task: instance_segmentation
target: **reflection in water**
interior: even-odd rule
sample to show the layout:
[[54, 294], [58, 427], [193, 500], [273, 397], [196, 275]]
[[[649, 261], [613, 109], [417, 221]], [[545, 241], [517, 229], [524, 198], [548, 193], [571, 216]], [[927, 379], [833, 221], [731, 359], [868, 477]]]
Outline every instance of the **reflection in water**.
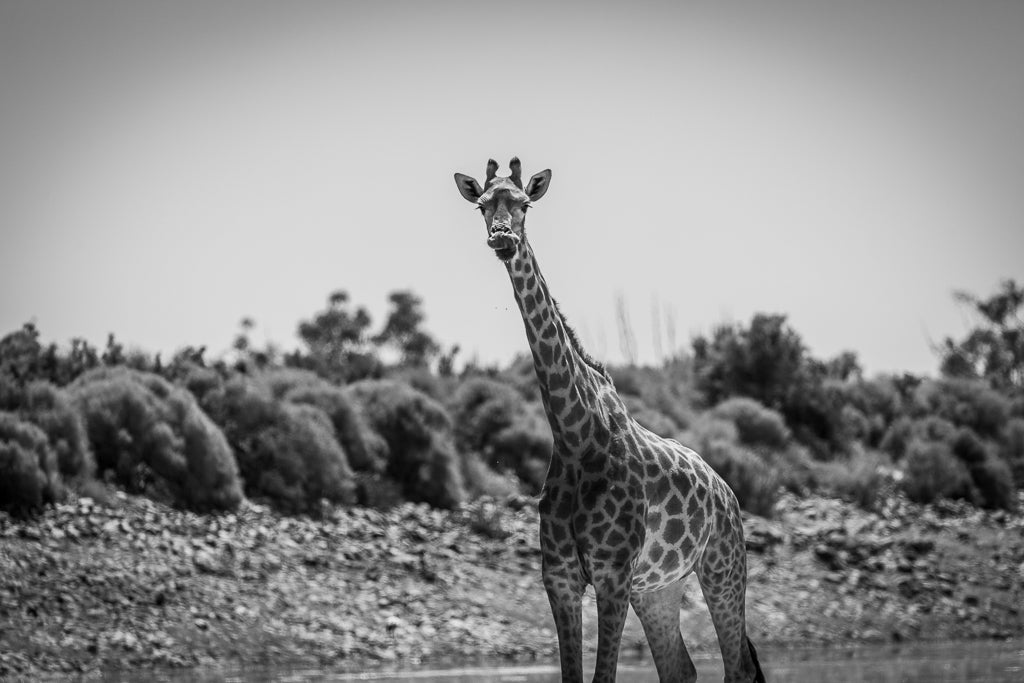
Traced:
[[[968, 682], [1019, 683], [1024, 680], [1024, 641], [933, 643], [904, 646], [879, 646], [852, 648], [759, 651], [766, 678], [774, 683], [819, 683], [823, 681], [842, 683], [956, 683]], [[193, 672], [156, 675], [148, 680], [241, 683], [319, 681], [323, 683], [340, 683], [354, 681], [374, 681], [382, 683], [441, 683], [449, 680], [458, 683], [557, 683], [560, 679], [556, 666], [539, 665], [535, 666], [483, 667], [407, 672], [338, 673], [312, 669], [290, 670], [256, 669], [231, 672]], [[658, 679], [651, 662], [623, 661], [619, 668], [619, 680], [629, 683], [657, 683]], [[724, 674], [718, 656], [694, 657], [700, 681], [720, 682]], [[133, 679], [112, 676], [104, 679], [113, 682]], [[585, 671], [592, 671], [593, 660], [585, 664]]]

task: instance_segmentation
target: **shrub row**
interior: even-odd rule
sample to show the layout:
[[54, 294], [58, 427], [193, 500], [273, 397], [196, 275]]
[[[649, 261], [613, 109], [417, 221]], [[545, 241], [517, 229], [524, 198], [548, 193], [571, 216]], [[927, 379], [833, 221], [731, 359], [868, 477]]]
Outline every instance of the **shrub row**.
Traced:
[[[252, 374], [190, 365], [175, 367], [175, 384], [155, 374], [122, 367], [101, 367], [85, 372], [63, 390], [40, 380], [23, 386], [0, 378], [0, 411], [4, 411], [0, 450], [0, 507], [27, 511], [60, 497], [65, 489], [96, 478], [197, 510], [232, 509], [246, 495], [290, 512], [316, 512], [321, 501], [383, 505], [403, 498], [450, 508], [478, 495], [502, 496], [517, 490], [540, 492], [553, 442], [542, 410], [517, 368], [512, 385], [504, 375], [438, 378], [424, 371], [405, 370], [401, 381], [373, 379], [339, 387], [305, 370], [280, 368]], [[894, 482], [894, 469], [902, 471], [901, 485], [911, 499], [924, 502], [957, 497], [991, 508], [1010, 507], [1024, 476], [1024, 419], [1018, 406], [975, 380], [928, 380], [907, 388], [887, 379], [830, 384], [831, 400], [844, 400], [842, 423], [852, 440], [850, 449], [826, 462], [818, 461], [791, 431], [782, 415], [751, 398], [731, 397], [702, 413], [694, 412], [687, 393], [638, 368], [618, 372], [625, 387], [620, 393], [637, 422], [665, 437], [675, 436], [699, 452], [732, 487], [745, 510], [769, 515], [781, 490], [826, 492], [870, 507]]]

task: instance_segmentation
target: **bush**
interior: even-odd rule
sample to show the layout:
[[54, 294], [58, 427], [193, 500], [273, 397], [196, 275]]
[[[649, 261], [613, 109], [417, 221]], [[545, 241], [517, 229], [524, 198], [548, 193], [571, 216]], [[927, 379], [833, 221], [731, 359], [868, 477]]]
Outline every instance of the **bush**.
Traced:
[[345, 390], [339, 387], [327, 385], [320, 387], [297, 387], [284, 396], [286, 400], [292, 403], [314, 406], [323, 412], [331, 422], [335, 437], [346, 453], [349, 463], [355, 470], [378, 473], [383, 472], [386, 467], [386, 456], [387, 446], [383, 439], [370, 428], [359, 407]]
[[1017, 488], [1024, 488], [1024, 418], [1016, 417], [1008, 422], [1004, 429], [1002, 444], [1002, 455], [1004, 460], [1008, 465], [1012, 473], [1014, 483]]
[[967, 428], [959, 428], [953, 437], [951, 446], [953, 454], [970, 467], [971, 465], [983, 462], [989, 458], [989, 451], [986, 445], [976, 433]]
[[858, 409], [850, 405], [844, 405], [840, 411], [840, 422], [844, 433], [847, 439], [870, 445], [875, 440], [872, 439], [873, 427], [871, 420], [863, 413]]
[[98, 471], [112, 477], [131, 492], [145, 492], [197, 510], [235, 508], [242, 498], [236, 465], [224, 436], [199, 408], [192, 395], [155, 375], [120, 367], [95, 369], [84, 374], [69, 387], [71, 401], [84, 418], [89, 441], [95, 455]]
[[536, 402], [541, 401], [541, 395], [533, 357], [530, 353], [518, 353], [513, 359], [508, 366], [495, 374], [496, 379], [514, 388], [525, 401]]
[[878, 448], [889, 427], [902, 411], [902, 398], [894, 379], [890, 377], [880, 377], [870, 380], [839, 381], [834, 379], [825, 380], [824, 385], [826, 394], [833, 405], [840, 407], [840, 422], [847, 439], [861, 441], [871, 448]]
[[901, 460], [905, 455], [908, 447], [913, 437], [914, 427], [914, 421], [908, 416], [900, 416], [889, 426], [879, 444], [879, 448], [886, 453], [896, 461]]
[[738, 443], [739, 439], [738, 430], [733, 422], [716, 418], [709, 413], [704, 413], [690, 425], [689, 429], [681, 434], [678, 438], [682, 444], [701, 453], [709, 448], [710, 444], [716, 441], [724, 441], [730, 443]]
[[391, 509], [407, 501], [400, 485], [385, 475], [358, 471], [355, 474], [356, 487], [360, 505], [381, 510]]
[[371, 428], [383, 439], [387, 446], [387, 475], [399, 483], [408, 498], [444, 508], [453, 508], [465, 501], [467, 496], [461, 462], [454, 445], [451, 420], [441, 405], [426, 395], [408, 386], [387, 380], [362, 380], [346, 387], [361, 408]]
[[82, 418], [64, 391], [45, 381], [35, 381], [24, 387], [9, 384], [0, 389], [0, 409], [18, 413], [21, 418], [34, 424], [45, 432], [56, 455], [59, 469], [63, 479], [80, 483], [95, 475], [95, 464]]
[[785, 448], [776, 450], [761, 448], [755, 449], [764, 462], [775, 471], [779, 479], [779, 483], [788, 491], [802, 495], [817, 487], [817, 481], [814, 476], [813, 469], [817, 462], [812, 457], [808, 448], [798, 443], [791, 443]]
[[992, 509], [1013, 509], [1016, 505], [1012, 473], [1009, 466], [999, 458], [987, 452], [985, 456], [981, 461], [969, 463], [968, 469], [977, 494], [977, 503], [984, 507]]
[[847, 458], [826, 463], [814, 463], [813, 474], [817, 488], [829, 495], [841, 498], [867, 509], [873, 509], [889, 487], [890, 478], [886, 473], [888, 464], [875, 452], [857, 449]]
[[324, 379], [310, 371], [292, 368], [277, 368], [258, 375], [254, 379], [266, 386], [273, 398], [297, 404], [310, 405], [320, 409], [330, 420], [334, 429], [335, 437], [343, 449], [350, 465], [357, 471], [381, 473], [386, 465], [386, 444], [367, 424], [358, 406], [343, 388]]
[[553, 444], [550, 429], [542, 412], [536, 404], [527, 403], [515, 389], [501, 382], [483, 377], [474, 377], [463, 382], [452, 398], [450, 407], [455, 429], [456, 446], [463, 453], [477, 453], [482, 461], [498, 472], [513, 472], [535, 494], [542, 487]]
[[[988, 442], [968, 426], [959, 426], [941, 416], [929, 416], [915, 420], [901, 418], [894, 422], [882, 443], [883, 448], [895, 457], [903, 456], [908, 481], [904, 484], [909, 496], [913, 499], [925, 502], [948, 497], [961, 498], [986, 507], [1007, 508], [1013, 505], [1013, 476], [1011, 468], [997, 456], [992, 442]], [[961, 421], [978, 424], [976, 419]], [[914, 462], [908, 461], [914, 450]], [[943, 483], [942, 477], [950, 477]]]
[[1010, 404], [1007, 398], [990, 388], [985, 381], [960, 379], [945, 379], [921, 382], [914, 394], [914, 415], [919, 416], [937, 416], [957, 426], [970, 428], [980, 436], [987, 438], [998, 438], [1009, 417]]
[[[518, 491], [515, 483], [510, 477], [502, 475], [486, 465], [478, 454], [474, 452], [462, 453], [462, 471], [464, 481], [469, 492], [475, 497], [484, 496], [494, 498], [504, 498]], [[540, 472], [542, 478], [544, 472]]]
[[457, 388], [448, 405], [454, 425], [456, 442], [460, 450], [481, 452], [487, 449], [495, 434], [513, 423], [515, 416], [524, 412], [525, 402], [513, 388], [499, 381], [485, 377], [474, 377], [465, 381]]
[[66, 392], [46, 382], [35, 382], [27, 387], [23, 407], [23, 415], [46, 433], [55, 452], [62, 477], [67, 481], [84, 481], [94, 476], [96, 468], [94, 457], [90, 449], [84, 421], [81, 415], [74, 407]]
[[904, 471], [902, 486], [908, 497], [915, 502], [928, 503], [943, 498], [960, 498], [971, 501], [975, 498], [972, 488], [970, 475], [965, 465], [953, 455], [948, 445], [944, 443], [913, 438], [908, 445], [903, 465]]
[[438, 401], [442, 402], [451, 395], [454, 388], [454, 379], [437, 376], [427, 368], [422, 366], [401, 366], [390, 369], [387, 373], [386, 379], [406, 384]]
[[274, 400], [281, 400], [288, 394], [298, 389], [317, 389], [328, 388], [337, 386], [319, 376], [312, 371], [295, 368], [275, 368], [255, 375], [254, 379], [265, 386]]
[[711, 411], [711, 415], [715, 418], [731, 422], [736, 426], [738, 437], [741, 443], [752, 446], [763, 446], [774, 449], [783, 449], [792, 437], [783, 418], [778, 412], [769, 409], [754, 399], [738, 397], [729, 399], [719, 404]]
[[744, 396], [752, 398], [782, 414], [795, 439], [811, 448], [818, 457], [825, 459], [845, 450], [848, 444], [843, 441], [838, 407], [832, 404], [823, 382], [828, 367], [809, 356], [801, 338], [787, 323], [784, 315], [755, 314], [749, 326], [721, 326], [715, 329], [709, 339], [699, 335], [692, 341], [694, 377], [708, 404], [715, 405], [730, 397]]
[[193, 364], [183, 365], [174, 369], [173, 377], [175, 382], [188, 390], [201, 404], [204, 397], [210, 392], [222, 388], [224, 379], [218, 371], [212, 368]]
[[622, 399], [631, 417], [642, 426], [653, 433], [666, 438], [678, 433], [681, 427], [676, 422], [666, 415], [646, 405], [643, 400], [626, 394]]
[[639, 399], [643, 407], [644, 414], [632, 416], [639, 422], [658, 435], [663, 433], [649, 426], [646, 417], [664, 424], [663, 430], [669, 426], [662, 421], [667, 418], [678, 429], [687, 427], [694, 417], [693, 405], [696, 401], [696, 393], [691, 364], [685, 359], [674, 359], [666, 362], [662, 367], [619, 366], [608, 369], [618, 393], [630, 407], [630, 398]]
[[240, 374], [205, 394], [202, 403], [216, 423], [221, 426], [234, 451], [247, 495], [265, 499], [276, 508], [289, 513], [318, 511], [321, 500], [348, 504], [356, 502], [354, 477], [344, 452], [335, 438], [334, 427], [326, 415], [316, 407], [277, 400], [268, 384]]
[[703, 455], [710, 450], [713, 443], [720, 441], [730, 444], [756, 455], [767, 468], [772, 471], [775, 484], [795, 493], [804, 494], [813, 482], [811, 471], [812, 461], [807, 448], [792, 441], [783, 448], [769, 448], [765, 446], [742, 446], [737, 426], [734, 422], [717, 417], [710, 411], [701, 415], [692, 422], [689, 429], [678, 436], [679, 441]]
[[708, 444], [702, 455], [705, 460], [726, 482], [735, 494], [741, 507], [751, 513], [767, 517], [771, 517], [779, 492], [779, 479], [775, 471], [770, 468], [754, 453], [742, 447], [724, 440], [717, 439]]
[[10, 412], [0, 411], [0, 508], [19, 514], [30, 512], [59, 499], [63, 493], [56, 455], [50, 446], [46, 434], [38, 427]]
[[507, 468], [514, 472], [519, 479], [531, 493], [539, 493], [546, 478], [547, 470], [553, 449], [553, 441], [549, 426], [543, 414], [543, 409], [534, 404], [528, 404], [527, 410], [517, 421], [495, 434], [491, 442], [490, 454], [494, 462], [499, 463], [499, 469], [504, 469], [501, 465], [513, 464]]
[[912, 424], [912, 437], [926, 441], [932, 441], [942, 443], [951, 447], [957, 436], [958, 432], [956, 425], [949, 421], [941, 417], [935, 416], [930, 416], [915, 420]]

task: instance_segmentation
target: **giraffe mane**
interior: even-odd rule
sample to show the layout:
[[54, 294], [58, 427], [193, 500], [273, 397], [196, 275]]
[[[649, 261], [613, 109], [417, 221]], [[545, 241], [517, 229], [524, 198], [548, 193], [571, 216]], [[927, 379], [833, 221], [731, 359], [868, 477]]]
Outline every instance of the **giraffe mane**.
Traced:
[[587, 365], [607, 379], [611, 379], [609, 374], [604, 364], [596, 360], [588, 353], [584, 349], [575, 330], [569, 324], [557, 301], [552, 298], [555, 310], [561, 319], [569, 340], [570, 344], [574, 350]]

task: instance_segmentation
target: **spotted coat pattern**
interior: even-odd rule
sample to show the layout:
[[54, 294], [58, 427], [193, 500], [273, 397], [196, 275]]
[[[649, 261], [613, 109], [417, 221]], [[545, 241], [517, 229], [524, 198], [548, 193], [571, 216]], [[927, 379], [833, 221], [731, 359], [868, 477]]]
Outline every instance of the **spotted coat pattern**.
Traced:
[[[598, 612], [598, 650], [594, 681], [614, 681], [623, 624], [630, 604], [641, 619], [661, 681], [694, 681], [697, 674], [678, 630], [683, 578], [696, 572], [716, 629], [724, 661], [727, 682], [764, 680], [745, 631], [746, 555], [738, 503], [730, 488], [693, 450], [649, 432], [630, 417], [605, 369], [587, 356], [550, 295], [520, 219], [515, 238], [501, 244], [516, 250], [504, 260], [524, 323], [548, 420], [554, 437], [554, 447], [539, 507], [543, 577], [558, 635], [563, 681], [583, 681], [581, 599], [586, 585], [594, 585]], [[521, 202], [514, 188], [502, 193], [503, 178], [495, 179], [489, 167], [490, 202]], [[515, 208], [486, 206], [484, 216], [516, 216]]]

